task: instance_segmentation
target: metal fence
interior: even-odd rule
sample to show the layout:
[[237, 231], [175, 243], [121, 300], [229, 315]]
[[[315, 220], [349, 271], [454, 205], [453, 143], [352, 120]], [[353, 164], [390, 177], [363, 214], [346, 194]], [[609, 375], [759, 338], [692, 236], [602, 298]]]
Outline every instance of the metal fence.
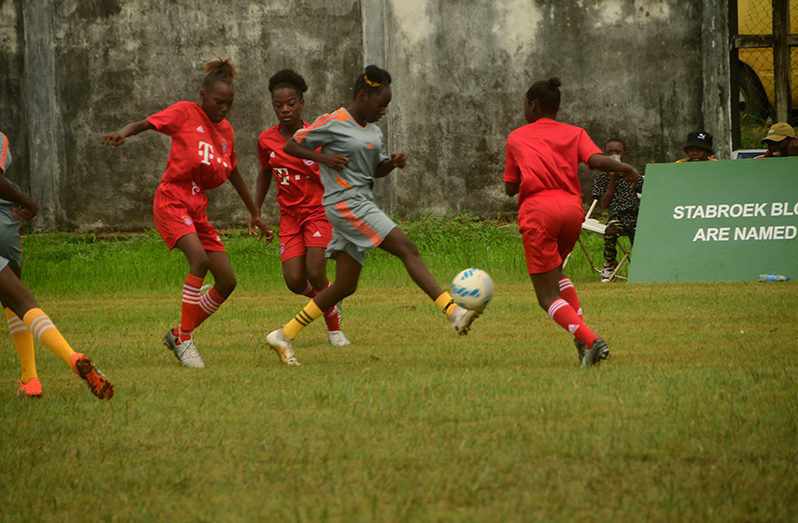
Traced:
[[[775, 118], [775, 86], [776, 78], [774, 60], [773, 14], [776, 3], [771, 0], [737, 0], [737, 27], [731, 29], [736, 33], [735, 45], [738, 49], [739, 67], [738, 75], [741, 124], [746, 125], [764, 125]], [[798, 108], [798, 48], [792, 47], [790, 53], [791, 104], [793, 109]], [[784, 33], [789, 34], [798, 32], [798, 0], [789, 0], [789, 26]], [[793, 126], [797, 123], [794, 111], [791, 115]], [[795, 40], [792, 34], [788, 39]]]

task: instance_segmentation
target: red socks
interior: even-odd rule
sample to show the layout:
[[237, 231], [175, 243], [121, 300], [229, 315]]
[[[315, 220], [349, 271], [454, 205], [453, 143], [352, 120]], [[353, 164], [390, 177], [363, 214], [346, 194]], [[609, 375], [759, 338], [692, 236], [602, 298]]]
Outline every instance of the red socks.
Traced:
[[576, 312], [579, 317], [582, 318], [583, 314], [575, 288], [569, 278], [564, 277], [559, 280], [560, 295]]
[[184, 283], [181, 310], [181, 319], [178, 331], [179, 338], [178, 343], [182, 343], [191, 337], [191, 334], [195, 327], [195, 320], [194, 320], [200, 299], [200, 291], [204, 279], [190, 274], [188, 274]]
[[194, 321], [194, 328], [198, 327], [210, 316], [217, 311], [220, 306], [227, 299], [218, 294], [214, 287], [213, 287], [200, 298]]
[[592, 348], [593, 342], [599, 337], [587, 327], [581, 318], [568, 302], [561, 298], [553, 302], [548, 310], [548, 315], [577, 339], [582, 341], [586, 344], [588, 348]]

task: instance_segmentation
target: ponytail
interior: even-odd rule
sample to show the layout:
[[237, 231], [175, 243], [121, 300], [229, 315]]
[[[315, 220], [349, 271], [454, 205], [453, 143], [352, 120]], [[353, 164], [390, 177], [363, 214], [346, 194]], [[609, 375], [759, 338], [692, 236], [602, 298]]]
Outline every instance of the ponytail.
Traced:
[[353, 99], [357, 98], [358, 92], [365, 92], [367, 95], [376, 94], [385, 87], [390, 86], [391, 82], [391, 75], [386, 71], [374, 65], [370, 65], [366, 67], [365, 72], [358, 77], [353, 88]]
[[206, 75], [203, 81], [203, 88], [209, 87], [219, 81], [227, 84], [231, 84], [237, 73], [230, 57], [224, 59], [218, 58], [218, 60], [210, 61], [205, 64], [204, 71]]

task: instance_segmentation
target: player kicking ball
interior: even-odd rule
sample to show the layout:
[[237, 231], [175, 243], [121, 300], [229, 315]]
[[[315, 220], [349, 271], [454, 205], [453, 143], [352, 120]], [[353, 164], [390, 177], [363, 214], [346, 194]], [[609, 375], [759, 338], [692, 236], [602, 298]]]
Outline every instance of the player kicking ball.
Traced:
[[474, 311], [457, 306], [448, 292], [444, 292], [432, 276], [423, 261], [416, 246], [394, 222], [375, 205], [372, 189], [375, 178], [385, 177], [396, 168], [404, 168], [407, 162], [404, 154], [387, 154], [381, 129], [373, 124], [382, 117], [391, 99], [391, 77], [388, 72], [372, 65], [355, 82], [352, 102], [349, 106], [319, 117], [310, 127], [298, 130], [284, 148], [285, 152], [298, 158], [315, 161], [320, 164], [324, 195], [322, 200], [327, 218], [333, 227], [332, 238], [325, 255], [336, 260], [336, 278], [334, 283], [316, 295], [298, 315], [282, 328], [267, 335], [267, 343], [278, 355], [284, 364], [299, 365], [293, 350], [292, 341], [302, 329], [356, 290], [367, 252], [378, 247], [400, 259], [413, 280], [438, 306], [458, 334], [465, 335], [482, 310]]
[[610, 355], [610, 346], [584, 324], [582, 311], [575, 288], [562, 269], [563, 259], [572, 251], [581, 232], [584, 214], [577, 168], [580, 162], [584, 162], [592, 169], [621, 173], [635, 188], [640, 174], [632, 167], [603, 155], [583, 129], [554, 121], [560, 106], [560, 80], [555, 78], [533, 84], [526, 93], [524, 107], [525, 117], [528, 123], [512, 132], [507, 139], [504, 179], [507, 196], [518, 195], [519, 211], [518, 218], [528, 269], [539, 304], [555, 322], [574, 336], [582, 367], [588, 367], [599, 363]]
[[[301, 112], [304, 107], [304, 93], [308, 88], [304, 78], [293, 70], [285, 69], [274, 74], [269, 81], [273, 109], [279, 121], [277, 125], [263, 131], [259, 137], [257, 150], [261, 167], [257, 180], [256, 205], [260, 209], [270, 188], [272, 177], [276, 180], [280, 219], [279, 225], [280, 251], [284, 279], [288, 288], [293, 292], [312, 298], [330, 285], [326, 272], [327, 262], [325, 251], [332, 237], [332, 227], [327, 220], [322, 202], [324, 188], [321, 182], [318, 164], [311, 160], [303, 160], [287, 154], [282, 149], [297, 131], [308, 126], [301, 118]], [[340, 327], [341, 319], [341, 305], [335, 305], [332, 309], [325, 311], [324, 317], [329, 342], [334, 346], [345, 346], [350, 344]]]

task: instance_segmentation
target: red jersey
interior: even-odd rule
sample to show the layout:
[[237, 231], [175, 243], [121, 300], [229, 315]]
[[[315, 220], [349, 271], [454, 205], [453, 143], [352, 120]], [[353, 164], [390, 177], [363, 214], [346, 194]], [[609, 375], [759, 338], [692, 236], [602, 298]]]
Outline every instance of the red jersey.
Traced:
[[147, 118], [157, 131], [172, 137], [171, 148], [162, 182], [193, 182], [203, 189], [212, 189], [224, 183], [229, 177], [237, 162], [233, 144], [234, 132], [230, 123], [226, 119], [216, 125], [212, 123], [198, 103], [186, 101], [181, 101]]
[[582, 128], [558, 122], [548, 118], [541, 119], [512, 131], [507, 139], [505, 171], [503, 181], [513, 183], [520, 183], [519, 204], [538, 191], [559, 190], [568, 192], [581, 199], [581, 189], [577, 170], [579, 162], [587, 162], [592, 155], [602, 153]]
[[[265, 170], [271, 170], [277, 182], [278, 192], [276, 198], [281, 210], [293, 207], [321, 207], [324, 188], [321, 182], [318, 164], [311, 160], [300, 159], [287, 154], [282, 150], [287, 142], [280, 133], [279, 124], [262, 132], [258, 140], [258, 154], [261, 167]], [[306, 128], [310, 125], [303, 121], [303, 127]]]

